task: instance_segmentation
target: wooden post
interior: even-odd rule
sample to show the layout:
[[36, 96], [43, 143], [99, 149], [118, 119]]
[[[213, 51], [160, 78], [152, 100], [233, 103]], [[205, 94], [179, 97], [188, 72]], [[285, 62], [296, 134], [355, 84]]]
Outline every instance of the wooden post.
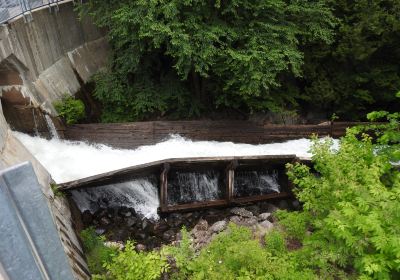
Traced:
[[234, 186], [234, 170], [237, 166], [238, 165], [238, 161], [236, 160], [234, 160], [230, 162], [226, 169], [227, 177], [227, 179], [226, 200], [228, 204], [233, 200]]
[[160, 176], [160, 208], [162, 212], [167, 210], [168, 206], [168, 197], [167, 193], [168, 179], [167, 181], [168, 176], [168, 172], [170, 168], [170, 164], [168, 163], [164, 163], [163, 165], [163, 169]]

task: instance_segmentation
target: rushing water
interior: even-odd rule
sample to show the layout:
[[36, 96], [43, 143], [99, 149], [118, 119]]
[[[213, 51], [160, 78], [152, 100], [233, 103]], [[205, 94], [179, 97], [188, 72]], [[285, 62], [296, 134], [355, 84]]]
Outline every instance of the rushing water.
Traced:
[[281, 191], [278, 179], [279, 174], [277, 170], [267, 171], [240, 171], [235, 171], [234, 184], [234, 196], [239, 197], [255, 195], [262, 195], [270, 193], [278, 193]]
[[179, 172], [170, 172], [168, 182], [168, 203], [172, 205], [177, 204], [188, 203], [198, 201], [216, 200], [221, 197], [219, 191], [221, 186], [220, 182], [222, 178], [221, 173], [216, 171], [200, 172]]
[[45, 117], [46, 123], [49, 130], [50, 135], [52, 139], [59, 139], [59, 136], [55, 126], [50, 116], [46, 114], [44, 115]]
[[71, 191], [73, 199], [81, 212], [88, 210], [92, 213], [94, 213], [101, 208], [119, 208], [123, 207], [134, 208], [136, 212], [149, 219], [158, 219], [157, 209], [159, 205], [157, 186], [157, 182], [154, 176], [150, 176], [150, 177], [134, 179], [127, 182], [117, 183], [97, 187], [80, 189]]
[[260, 145], [240, 144], [235, 144], [231, 142], [201, 141], [193, 141], [174, 134], [164, 141], [154, 145], [144, 146], [131, 150], [115, 149], [105, 145], [95, 145], [80, 141], [73, 142], [54, 138], [50, 140], [38, 137], [34, 137], [18, 132], [13, 133], [25, 146], [41, 163], [50, 173], [55, 181], [59, 183], [65, 182], [98, 174], [134, 165], [170, 158], [195, 157], [226, 156], [263, 155], [294, 154], [302, 157], [306, 157], [310, 156], [309, 151], [311, 143], [308, 139], [293, 140], [281, 143], [265, 144]]

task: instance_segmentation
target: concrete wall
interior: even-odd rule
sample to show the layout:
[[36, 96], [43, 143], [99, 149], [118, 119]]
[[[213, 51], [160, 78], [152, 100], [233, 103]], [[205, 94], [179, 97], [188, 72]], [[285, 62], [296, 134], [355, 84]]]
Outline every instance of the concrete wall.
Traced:
[[33, 105], [48, 111], [55, 115], [52, 103], [66, 94], [74, 95], [80, 88], [79, 78], [86, 83], [100, 68], [105, 66], [107, 59], [108, 47], [104, 32], [96, 27], [87, 19], [80, 21], [73, 7], [73, 2], [60, 4], [59, 12], [43, 9], [33, 12], [32, 16], [33, 20], [26, 23], [22, 17], [0, 28], [0, 64], [4, 61], [15, 66], [18, 70], [23, 81], [23, 85], [26, 89], [25, 94], [29, 95]]
[[25, 22], [23, 18], [19, 18], [5, 25], [0, 26], [0, 169], [26, 161], [30, 161], [51, 207], [54, 218], [58, 228], [60, 237], [73, 269], [76, 279], [89, 279], [87, 268], [80, 244], [73, 228], [73, 223], [67, 201], [61, 197], [55, 197], [50, 186], [52, 180], [50, 175], [47, 171], [13, 135], [7, 122], [1, 105], [10, 106], [6, 108], [8, 113], [23, 112], [25, 119], [32, 115], [32, 110], [46, 111], [52, 115], [56, 115], [52, 103], [66, 94], [72, 95], [78, 92], [81, 86], [80, 81], [87, 82], [95, 72], [106, 65], [108, 50], [108, 46], [104, 37], [105, 33], [97, 28], [87, 20], [79, 21], [73, 9], [73, 3], [60, 4], [58, 13], [43, 9], [32, 12], [33, 21]]

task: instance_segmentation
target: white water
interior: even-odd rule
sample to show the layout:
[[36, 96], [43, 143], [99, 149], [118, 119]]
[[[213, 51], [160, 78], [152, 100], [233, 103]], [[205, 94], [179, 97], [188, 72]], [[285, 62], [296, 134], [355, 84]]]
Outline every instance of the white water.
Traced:
[[105, 145], [93, 145], [80, 141], [78, 142], [56, 139], [47, 140], [39, 137], [34, 137], [18, 132], [13, 133], [25, 146], [41, 163], [50, 173], [55, 181], [59, 183], [70, 181], [130, 166], [170, 158], [193, 157], [228, 156], [263, 155], [295, 154], [301, 157], [310, 157], [309, 151], [311, 144], [311, 140], [305, 139], [293, 140], [281, 143], [265, 144], [260, 145], [240, 144], [235, 144], [231, 142], [201, 141], [193, 141], [174, 134], [164, 141], [155, 145], [143, 146], [133, 150], [115, 149]]
[[168, 178], [168, 204], [180, 204], [184, 203], [206, 201], [211, 200], [215, 200], [219, 198], [218, 176], [218, 172], [211, 171], [207, 172], [177, 172], [173, 178]]
[[133, 207], [137, 213], [138, 213], [149, 219], [157, 220], [158, 218], [157, 210], [159, 205], [157, 186], [152, 182], [156, 182], [150, 178], [139, 178], [127, 182], [111, 184], [93, 188], [85, 188], [71, 191], [73, 199], [81, 212], [88, 210], [93, 213], [100, 208], [108, 208]]
[[58, 139], [59, 139], [59, 136], [55, 126], [50, 116], [46, 114], [45, 113], [45, 118], [47, 126], [48, 127], [51, 138]]

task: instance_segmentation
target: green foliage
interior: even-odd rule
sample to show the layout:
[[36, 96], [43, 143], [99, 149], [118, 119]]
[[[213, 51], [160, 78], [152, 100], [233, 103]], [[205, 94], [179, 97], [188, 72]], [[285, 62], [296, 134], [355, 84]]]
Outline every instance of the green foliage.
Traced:
[[[358, 128], [349, 130], [346, 136], [340, 140], [340, 148], [337, 152], [331, 148], [331, 141], [316, 141], [312, 149], [314, 166], [318, 174], [311, 173], [308, 167], [300, 164], [289, 165], [288, 175], [297, 186], [296, 195], [303, 204], [304, 213], [286, 213], [284, 219], [293, 216], [291, 220], [302, 219], [297, 216], [305, 215], [312, 230], [312, 234], [305, 236], [303, 242], [306, 249], [302, 251], [303, 255], [321, 269], [353, 267], [361, 279], [393, 279], [395, 273], [400, 273], [400, 172], [389, 163], [395, 150], [387, 148], [387, 144], [398, 147], [400, 131], [399, 132], [398, 114], [375, 112], [368, 117], [389, 117], [392, 122], [388, 125], [381, 125], [376, 145], [372, 142], [371, 138], [364, 132], [372, 127], [362, 129]], [[360, 131], [364, 131], [359, 140]]]
[[83, 102], [71, 96], [66, 95], [59, 101], [57, 101], [53, 104], [59, 115], [61, 117], [65, 120], [68, 125], [76, 123], [84, 118], [85, 118], [85, 107]]
[[366, 0], [355, 1], [341, 0], [325, 0], [326, 4], [333, 9], [335, 16], [339, 19], [339, 23], [336, 27], [334, 41], [331, 45], [321, 44], [312, 44], [307, 47], [305, 53], [304, 75], [302, 82], [296, 81], [295, 87], [303, 93], [301, 98], [305, 99], [307, 103], [327, 111], [328, 115], [335, 112], [342, 117], [348, 118], [363, 117], [365, 113], [377, 107], [371, 107], [375, 104], [390, 106], [393, 99], [393, 95], [400, 87], [400, 69], [397, 62], [400, 58], [398, 47], [400, 43], [400, 22], [398, 18], [400, 10], [400, 2], [396, 0], [376, 0], [372, 1]]
[[284, 210], [279, 210], [273, 214], [279, 219], [279, 224], [283, 227], [288, 238], [294, 239], [299, 241], [303, 241], [305, 237], [307, 229], [308, 229], [309, 223], [310, 218], [308, 212], [300, 212], [295, 215], [291, 215], [291, 213]]
[[[157, 116], [174, 112], [178, 108], [180, 116], [196, 115], [205, 108], [227, 107], [240, 108], [251, 111], [282, 108], [289, 104], [295, 104], [295, 96], [271, 91], [282, 85], [282, 77], [286, 75], [301, 76], [304, 53], [301, 48], [307, 43], [318, 42], [332, 42], [332, 29], [336, 22], [329, 8], [321, 1], [246, 0], [236, 1], [188, 1], [184, 0], [162, 1], [136, 1], [130, 0], [116, 1], [91, 0], [78, 7], [82, 15], [90, 14], [97, 24], [109, 30], [108, 37], [113, 50], [109, 71], [96, 79], [97, 83], [96, 95], [106, 108], [105, 121], [121, 120], [121, 116], [127, 112], [129, 120], [147, 118], [153, 114]], [[186, 108], [193, 101], [203, 105]]]
[[162, 273], [167, 272], [169, 268], [169, 266], [166, 259], [157, 252], [150, 252], [146, 253], [140, 252], [136, 252], [134, 244], [132, 241], [128, 241], [125, 246], [124, 250], [118, 254], [113, 256], [111, 260], [107, 262], [104, 266], [108, 271], [109, 276], [113, 279], [118, 280], [134, 280], [138, 279], [149, 280], [153, 280], [160, 279]]
[[60, 191], [57, 185], [58, 184], [52, 183], [50, 185], [51, 189], [53, 192], [54, 196], [59, 197], [63, 197], [66, 195], [61, 191]]
[[[202, 249], [199, 255], [195, 256], [190, 253], [189, 258], [184, 261], [177, 261], [179, 273], [174, 275], [175, 279], [259, 279], [285, 279], [302, 280], [317, 279], [315, 275], [308, 269], [302, 269], [297, 266], [290, 255], [284, 254], [285, 250], [284, 240], [282, 236], [279, 232], [272, 232], [270, 238], [266, 238], [270, 247], [265, 249], [260, 245], [259, 241], [253, 238], [250, 229], [230, 224], [227, 231], [220, 233], [209, 245]], [[187, 256], [187, 245], [175, 249], [173, 256], [178, 259], [183, 256]], [[178, 252], [182, 250], [185, 252]]]
[[265, 235], [265, 241], [266, 249], [274, 256], [278, 256], [287, 253], [286, 246], [286, 242], [283, 233], [275, 229]]
[[85, 254], [86, 254], [88, 266], [91, 273], [95, 275], [98, 274], [104, 274], [106, 271], [103, 265], [106, 263], [111, 261], [113, 255], [117, 254], [117, 249], [108, 247], [103, 244], [105, 240], [104, 236], [98, 236], [95, 231], [93, 227], [89, 227], [81, 232], [80, 236], [82, 240]]

